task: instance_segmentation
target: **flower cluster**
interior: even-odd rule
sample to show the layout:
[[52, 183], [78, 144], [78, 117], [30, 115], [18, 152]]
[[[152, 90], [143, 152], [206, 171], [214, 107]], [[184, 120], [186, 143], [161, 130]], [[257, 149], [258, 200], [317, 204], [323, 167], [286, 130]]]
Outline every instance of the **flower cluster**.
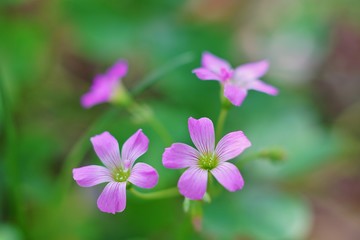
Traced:
[[[228, 161], [237, 157], [252, 144], [241, 130], [228, 133], [216, 144], [214, 126], [212, 121], [205, 117], [198, 119], [190, 117], [188, 121], [189, 134], [195, 148], [183, 143], [173, 143], [170, 147], [166, 148], [162, 156], [162, 163], [166, 168], [175, 169], [187, 168], [178, 181], [178, 191], [185, 197], [192, 200], [202, 200], [207, 192], [209, 173], [226, 189], [231, 192], [239, 190], [244, 186], [244, 181], [238, 168]], [[159, 177], [157, 171], [149, 164], [134, 162], [147, 151], [149, 143], [148, 139], [141, 129], [131, 136], [123, 145], [120, 153], [118, 141], [107, 131], [91, 138], [91, 142], [97, 155], [105, 166], [91, 165], [73, 169], [73, 177], [77, 184], [83, 187], [90, 187], [103, 183], [107, 183], [97, 202], [98, 208], [104, 212], [111, 213], [122, 212], [126, 206], [126, 190], [132, 188], [132, 184], [141, 188], [152, 188], [157, 185]], [[269, 65], [266, 60], [245, 64], [233, 69], [228, 62], [205, 51], [202, 57], [202, 67], [192, 70], [200, 80], [215, 80], [220, 82], [224, 91], [224, 95], [234, 106], [240, 106], [246, 97], [248, 90], [255, 90], [275, 96], [279, 91], [274, 87], [266, 84], [259, 79], [267, 72]], [[120, 101], [121, 78], [126, 75], [128, 67], [126, 60], [119, 60], [103, 74], [96, 76], [89, 92], [82, 96], [81, 103], [86, 109], [100, 103]]]

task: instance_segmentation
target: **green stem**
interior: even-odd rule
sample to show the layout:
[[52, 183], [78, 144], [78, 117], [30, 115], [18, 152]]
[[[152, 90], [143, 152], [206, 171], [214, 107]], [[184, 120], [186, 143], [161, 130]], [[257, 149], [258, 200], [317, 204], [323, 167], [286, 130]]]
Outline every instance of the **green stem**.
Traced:
[[140, 192], [133, 188], [130, 188], [130, 191], [136, 196], [142, 199], [151, 200], [161, 199], [175, 197], [181, 196], [180, 195], [177, 188], [175, 187], [173, 188], [171, 188], [154, 192], [146, 193], [144, 193]]
[[162, 139], [165, 144], [167, 145], [171, 145], [173, 141], [171, 136], [168, 131], [164, 126], [156, 117], [152, 116], [149, 120], [149, 125], [153, 128]]
[[284, 150], [284, 149], [278, 147], [274, 147], [272, 148], [264, 149], [264, 150], [257, 152], [247, 156], [248, 157], [244, 158], [236, 164], [240, 168], [249, 162], [259, 159], [265, 159], [270, 161], [274, 163], [279, 163], [284, 161], [285, 159], [286, 161], [286, 154]]
[[216, 136], [216, 140], [219, 141], [222, 135], [222, 133], [227, 115], [228, 115], [228, 112], [232, 105], [229, 101], [229, 100], [225, 98], [223, 93], [224, 91], [224, 86], [222, 85], [221, 84], [220, 93], [221, 109], [219, 115], [217, 123], [215, 132]]
[[164, 126], [154, 114], [151, 109], [145, 105], [141, 105], [136, 102], [131, 98], [130, 102], [127, 106], [127, 108], [128, 112], [132, 114], [134, 118], [140, 122], [143, 122], [149, 124], [149, 125], [161, 138], [166, 145], [170, 145], [173, 141], [172, 137], [168, 131]]
[[179, 67], [189, 63], [193, 61], [194, 60], [194, 56], [192, 53], [188, 52], [180, 55], [160, 68], [157, 69], [151, 73], [145, 78], [134, 88], [131, 91], [132, 95], [136, 95], [145, 90], [152, 85], [167, 73], [172, 71]]
[[222, 107], [220, 111], [220, 112], [217, 123], [216, 128], [216, 140], [219, 141], [222, 135], [222, 133], [224, 125], [228, 112], [228, 108], [226, 108]]
[[261, 158], [259, 154], [260, 153], [255, 153], [250, 155], [249, 155], [246, 157], [242, 159], [235, 164], [237, 167], [241, 168], [249, 162], [254, 161], [252, 160], [256, 160], [260, 158]]
[[111, 109], [98, 118], [88, 129], [79, 139], [73, 146], [73, 147], [65, 159], [63, 167], [60, 172], [58, 180], [58, 185], [61, 190], [60, 193], [61, 194], [58, 198], [59, 202], [65, 196], [69, 189], [73, 180], [72, 179], [72, 169], [78, 166], [83, 159], [90, 146], [89, 142], [89, 138], [94, 134], [103, 126], [113, 118], [117, 110]]

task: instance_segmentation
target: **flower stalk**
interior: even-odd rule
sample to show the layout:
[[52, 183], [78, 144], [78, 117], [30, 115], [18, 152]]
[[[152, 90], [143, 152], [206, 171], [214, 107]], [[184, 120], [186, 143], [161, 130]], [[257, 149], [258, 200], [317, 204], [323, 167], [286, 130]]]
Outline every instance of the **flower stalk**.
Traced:
[[169, 198], [175, 197], [179, 197], [180, 195], [178, 190], [176, 187], [162, 190], [157, 191], [153, 192], [145, 193], [137, 191], [135, 188], [131, 187], [129, 189], [132, 194], [137, 197], [146, 200], [155, 200]]

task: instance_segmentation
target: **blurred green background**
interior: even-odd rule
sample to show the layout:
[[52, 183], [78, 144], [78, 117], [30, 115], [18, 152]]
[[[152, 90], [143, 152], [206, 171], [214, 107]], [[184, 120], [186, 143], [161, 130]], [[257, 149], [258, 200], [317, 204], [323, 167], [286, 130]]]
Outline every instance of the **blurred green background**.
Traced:
[[[43, 239], [209, 239], [301, 240], [360, 239], [360, 2], [356, 0], [331, 0], [323, 1], [301, 0], [201, 0], [167, 1], [125, 0], [117, 1], [87, 0], [0, 0], [0, 7], [0, 144], [0, 240]], [[194, 219], [183, 211], [181, 198], [147, 201], [140, 200], [129, 194], [125, 212], [114, 215], [102, 213], [96, 208], [96, 200], [103, 187], [81, 188], [72, 180], [71, 168], [91, 164], [101, 164], [90, 145], [89, 136], [108, 130], [122, 143], [140, 127], [151, 140], [149, 151], [138, 160], [154, 165], [161, 176], [156, 190], [174, 186], [182, 172], [166, 169], [161, 165], [161, 158], [164, 148], [168, 147], [147, 124], [134, 120], [126, 111], [104, 104], [85, 110], [80, 105], [80, 98], [88, 89], [95, 74], [103, 71], [118, 59], [123, 58], [129, 61], [129, 73], [123, 80], [128, 89], [134, 89], [146, 79], [152, 82], [151, 86], [137, 94], [136, 99], [151, 106], [155, 114], [164, 124], [177, 142], [190, 142], [187, 127], [188, 116], [197, 118], [206, 116], [216, 121], [220, 108], [218, 83], [200, 81], [190, 71], [200, 65], [201, 53], [206, 50], [227, 60], [235, 67], [246, 62], [268, 59], [271, 65], [269, 73], [262, 79], [280, 88], [280, 96], [274, 97], [252, 91], [241, 107], [231, 109], [224, 132], [243, 130], [254, 145], [236, 160], [246, 183], [242, 191], [230, 193], [222, 189], [212, 200], [212, 204], [204, 204], [201, 230], [193, 227]], [[247, 156], [268, 148], [280, 148], [286, 152], [286, 160], [278, 162], [261, 159], [241, 163]]]

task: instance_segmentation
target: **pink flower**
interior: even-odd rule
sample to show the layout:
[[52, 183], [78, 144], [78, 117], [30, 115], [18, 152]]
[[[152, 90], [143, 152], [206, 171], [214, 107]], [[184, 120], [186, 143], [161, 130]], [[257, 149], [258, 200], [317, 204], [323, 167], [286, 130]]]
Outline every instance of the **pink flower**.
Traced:
[[268, 70], [270, 64], [265, 60], [241, 65], [235, 69], [232, 69], [231, 65], [226, 61], [213, 55], [213, 54], [206, 52], [202, 54], [202, 67], [192, 70], [200, 80], [216, 80], [223, 84], [225, 97], [235, 106], [240, 106], [245, 98], [248, 90], [255, 90], [272, 95], [278, 95], [278, 89], [265, 83], [258, 79], [263, 76]]
[[126, 187], [128, 182], [142, 188], [152, 188], [158, 183], [158, 174], [156, 170], [148, 164], [142, 163], [138, 163], [134, 165], [135, 160], [145, 153], [148, 148], [149, 140], [140, 129], [125, 142], [122, 148], [121, 157], [117, 140], [108, 132], [92, 137], [91, 139], [95, 152], [106, 167], [94, 165], [87, 166], [73, 169], [73, 177], [77, 184], [83, 187], [91, 187], [98, 184], [107, 182], [105, 188], [99, 197], [97, 201], [98, 208], [104, 212], [111, 213], [122, 212], [126, 206]]
[[81, 103], [84, 108], [89, 108], [95, 105], [106, 102], [110, 101], [114, 96], [119, 85], [122, 77], [123, 77], [127, 74], [128, 66], [127, 62], [124, 60], [119, 60], [103, 74], [98, 75], [94, 78], [93, 83], [90, 89], [90, 91], [83, 95], [81, 99]]
[[197, 149], [182, 143], [174, 143], [170, 147], [165, 149], [162, 160], [164, 167], [176, 169], [183, 168], [188, 168], [182, 175], [178, 182], [178, 187], [181, 194], [193, 200], [198, 200], [202, 199], [206, 191], [209, 172], [216, 178], [218, 182], [231, 192], [239, 190], [243, 187], [244, 183], [242, 176], [236, 166], [227, 161], [236, 157], [252, 144], [249, 141], [242, 131], [231, 132], [223, 137], [215, 147], [214, 127], [212, 121], [207, 118], [202, 118], [198, 120], [189, 117], [188, 124], [190, 136]]

